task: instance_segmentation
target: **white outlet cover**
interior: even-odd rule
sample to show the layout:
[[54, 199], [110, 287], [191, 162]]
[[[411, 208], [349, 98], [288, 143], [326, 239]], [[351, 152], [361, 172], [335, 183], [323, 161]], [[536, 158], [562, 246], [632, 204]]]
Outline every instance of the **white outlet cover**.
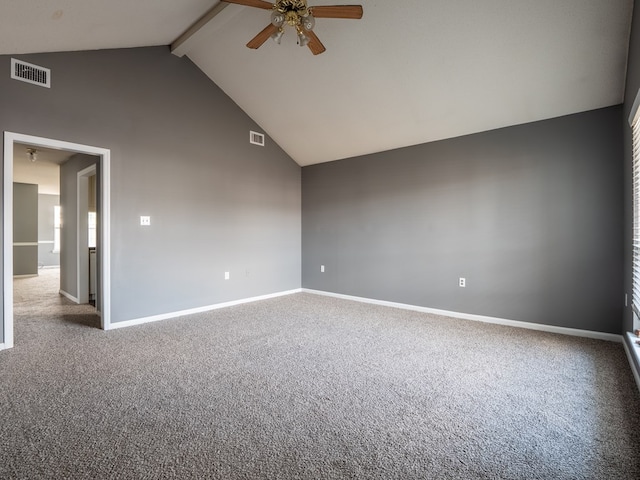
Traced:
[[145, 226], [150, 226], [151, 223], [150, 216], [140, 216], [140, 225]]
[[466, 279], [462, 277], [460, 277], [459, 280], [459, 287], [466, 287]]

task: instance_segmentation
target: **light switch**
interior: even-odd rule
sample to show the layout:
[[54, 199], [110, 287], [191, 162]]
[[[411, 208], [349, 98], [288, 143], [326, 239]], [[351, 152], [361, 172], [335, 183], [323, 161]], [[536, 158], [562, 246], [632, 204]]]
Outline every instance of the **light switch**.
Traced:
[[140, 225], [145, 226], [150, 226], [151, 222], [150, 221], [150, 216], [140, 216]]

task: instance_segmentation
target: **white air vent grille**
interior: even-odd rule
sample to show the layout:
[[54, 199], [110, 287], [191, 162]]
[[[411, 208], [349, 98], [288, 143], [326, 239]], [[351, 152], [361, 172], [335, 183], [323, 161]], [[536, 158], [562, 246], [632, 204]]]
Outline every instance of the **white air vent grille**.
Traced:
[[12, 59], [11, 64], [11, 78], [17, 80], [45, 87], [50, 88], [50, 82], [51, 78], [50, 69], [45, 68], [22, 61], [16, 59]]
[[253, 144], [261, 146], [265, 146], [265, 135], [263, 134], [252, 131], [250, 131], [250, 143]]

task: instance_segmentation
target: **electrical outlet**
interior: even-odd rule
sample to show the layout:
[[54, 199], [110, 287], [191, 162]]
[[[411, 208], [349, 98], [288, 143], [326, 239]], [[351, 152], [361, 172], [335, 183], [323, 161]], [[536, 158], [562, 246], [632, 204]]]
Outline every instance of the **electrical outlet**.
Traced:
[[324, 273], [325, 271], [325, 266], [323, 265], [321, 265], [320, 269], [321, 273]]
[[466, 287], [466, 279], [462, 277], [460, 277], [459, 280], [459, 287], [463, 287], [462, 288]]
[[225, 280], [229, 280], [230, 278], [230, 272], [225, 272]]
[[150, 216], [140, 216], [140, 225], [143, 226], [150, 226], [151, 223]]

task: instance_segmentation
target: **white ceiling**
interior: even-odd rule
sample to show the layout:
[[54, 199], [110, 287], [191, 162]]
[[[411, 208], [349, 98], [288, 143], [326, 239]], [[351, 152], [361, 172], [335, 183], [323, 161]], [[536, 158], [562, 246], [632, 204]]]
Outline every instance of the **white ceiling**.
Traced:
[[[328, 50], [316, 57], [307, 49], [296, 46], [294, 33], [289, 29], [279, 46], [270, 41], [255, 51], [244, 45], [269, 23], [269, 11], [230, 4], [181, 46], [177, 53], [186, 54], [296, 161], [303, 166], [484, 131], [619, 104], [623, 100], [632, 0], [363, 0], [364, 16], [361, 20], [318, 19], [314, 30]], [[170, 44], [215, 4], [217, 0], [109, 0], [26, 0], [0, 3], [0, 54], [127, 47]], [[309, 0], [311, 6], [359, 2], [352, 0]]]
[[217, 1], [213, 0], [18, 0], [1, 0], [0, 5], [0, 54], [8, 54], [124, 48], [158, 45], [168, 45]]

